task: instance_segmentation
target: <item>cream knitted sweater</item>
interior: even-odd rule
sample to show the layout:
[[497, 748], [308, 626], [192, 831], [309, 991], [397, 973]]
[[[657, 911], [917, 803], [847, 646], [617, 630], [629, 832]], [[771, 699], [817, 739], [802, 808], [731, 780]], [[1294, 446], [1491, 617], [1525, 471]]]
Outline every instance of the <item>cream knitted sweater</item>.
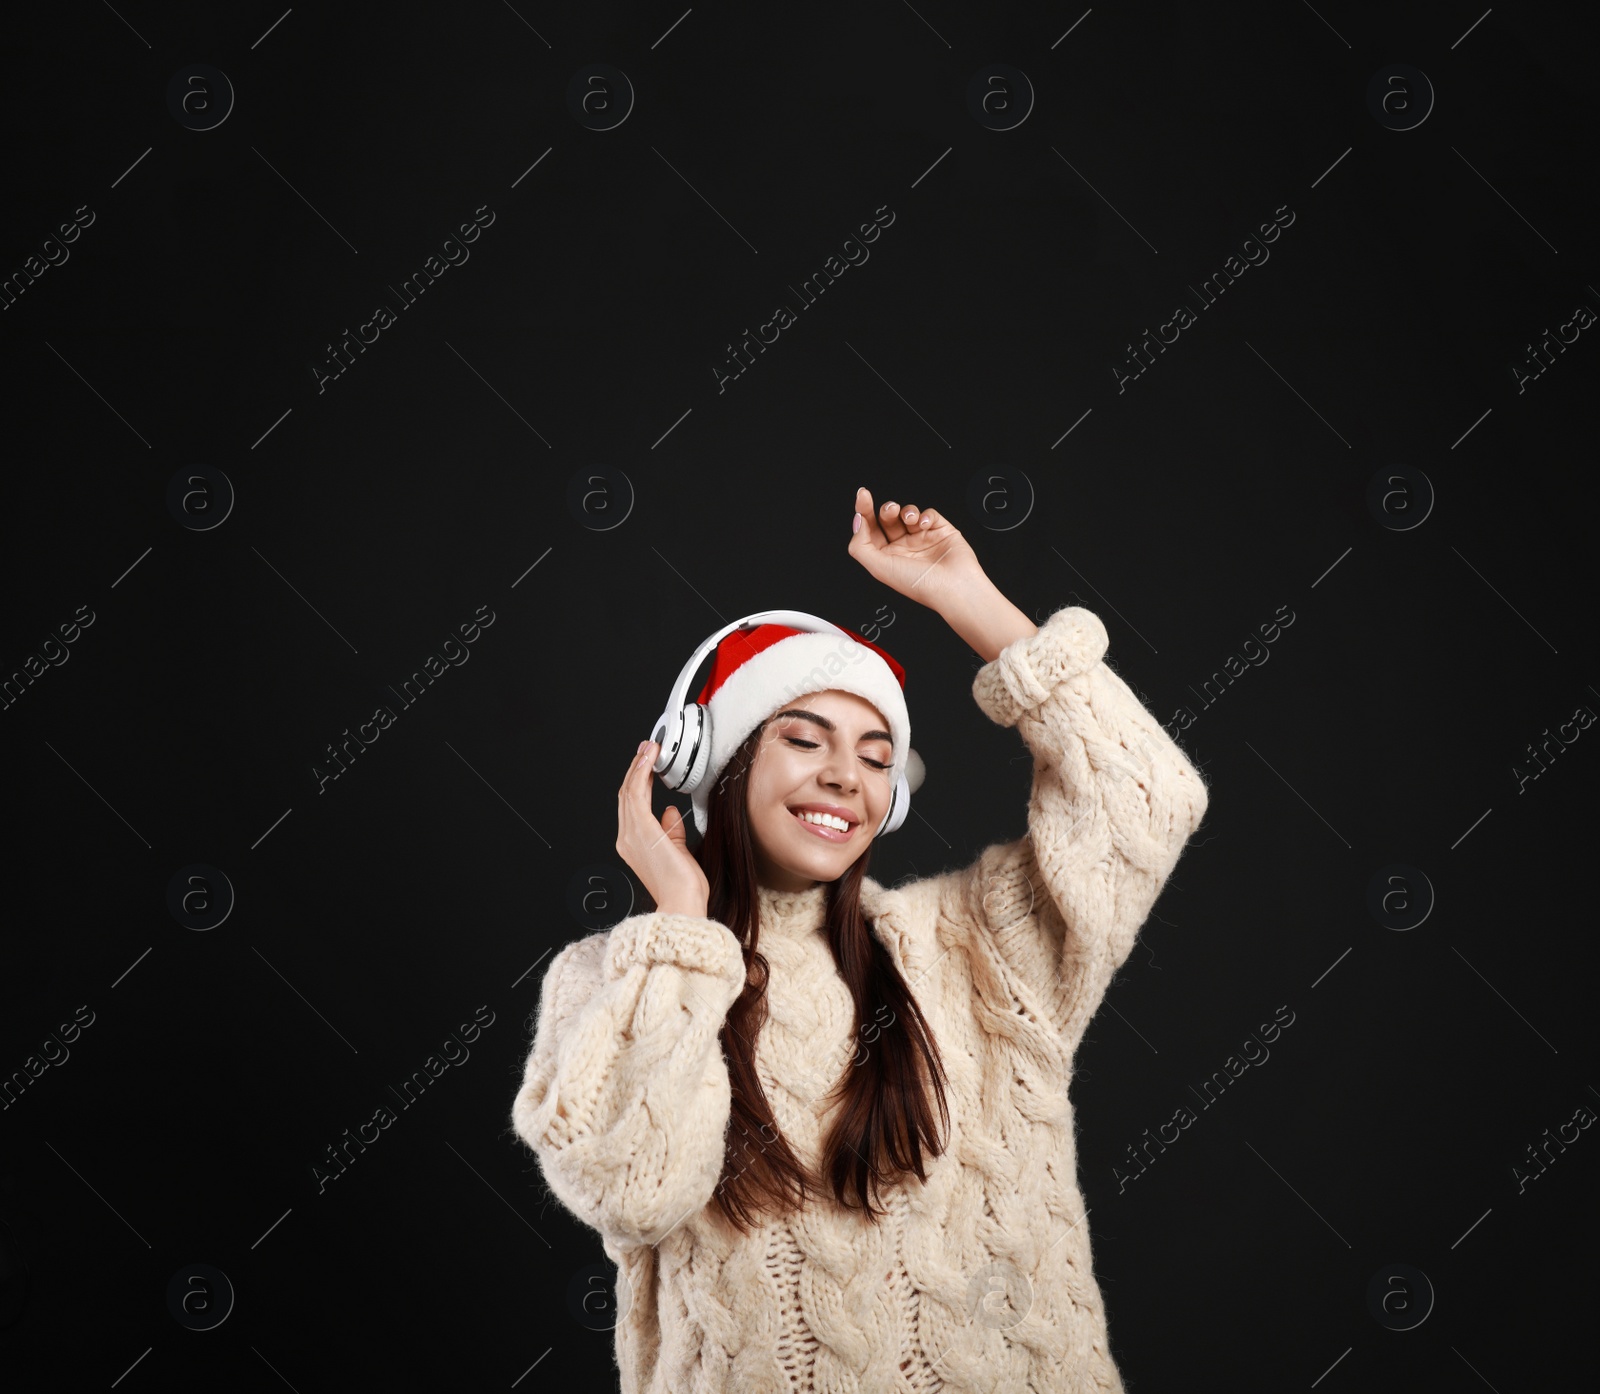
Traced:
[[[722, 1167], [731, 1089], [718, 1031], [745, 978], [740, 942], [713, 919], [645, 912], [564, 947], [544, 975], [535, 1035], [511, 1123], [537, 1156], [551, 1193], [602, 1237], [625, 1308], [613, 1335], [623, 1394], [891, 1394], [1120, 1391], [1080, 1193], [1069, 1086], [1078, 1042], [1208, 804], [1200, 774], [1104, 659], [1107, 631], [1092, 611], [1066, 606], [977, 672], [972, 695], [993, 722], [1017, 728], [1035, 758], [1027, 835], [986, 849], [972, 865], [891, 888], [863, 878], [862, 908], [912, 991], [942, 1052], [950, 1112], [949, 1144], [920, 1183], [913, 1175], [881, 1197], [891, 1216], [877, 1225], [825, 1198], [744, 1238], [709, 1204]], [[821, 928], [825, 885], [801, 893], [760, 892], [759, 949], [770, 963], [768, 1018], [757, 1043], [758, 1074], [785, 1137], [815, 1166], [829, 1121], [820, 1102], [874, 1031], [859, 1023]]]

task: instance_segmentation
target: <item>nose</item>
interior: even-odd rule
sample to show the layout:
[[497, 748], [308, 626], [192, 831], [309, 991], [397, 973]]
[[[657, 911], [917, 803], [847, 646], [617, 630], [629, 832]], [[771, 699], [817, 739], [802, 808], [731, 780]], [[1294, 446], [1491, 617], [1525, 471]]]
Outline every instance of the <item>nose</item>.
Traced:
[[823, 782], [829, 786], [852, 792], [858, 787], [859, 772], [852, 752], [835, 752], [830, 758], [822, 774]]

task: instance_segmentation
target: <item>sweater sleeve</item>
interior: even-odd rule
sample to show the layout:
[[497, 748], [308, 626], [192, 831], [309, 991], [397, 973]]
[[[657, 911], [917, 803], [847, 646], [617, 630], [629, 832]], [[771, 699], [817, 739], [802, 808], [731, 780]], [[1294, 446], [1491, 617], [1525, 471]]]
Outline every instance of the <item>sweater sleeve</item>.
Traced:
[[1206, 785], [1180, 748], [1104, 660], [1109, 641], [1102, 621], [1089, 610], [1071, 605], [1055, 612], [1034, 634], [1015, 641], [978, 671], [973, 684], [974, 699], [993, 722], [1016, 727], [1035, 759], [1027, 833], [1019, 842], [988, 848], [964, 876], [975, 918], [1037, 1011], [1075, 1048], [1116, 971], [1130, 955], [1136, 937], [1209, 803]]
[[728, 1009], [744, 987], [746, 974], [740, 942], [726, 926], [709, 918], [654, 912], [625, 918], [610, 930], [570, 944], [557, 954], [543, 978], [535, 1035], [512, 1111], [513, 1128], [535, 1153], [550, 1190], [567, 1208], [619, 1248], [658, 1243], [682, 1218], [709, 1203], [722, 1170], [732, 1091], [719, 1037]]

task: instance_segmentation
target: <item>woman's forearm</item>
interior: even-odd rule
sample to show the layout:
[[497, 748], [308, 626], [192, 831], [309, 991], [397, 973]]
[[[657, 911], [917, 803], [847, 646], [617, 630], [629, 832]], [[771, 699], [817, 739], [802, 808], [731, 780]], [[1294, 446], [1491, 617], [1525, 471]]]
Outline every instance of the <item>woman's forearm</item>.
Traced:
[[1037, 632], [1037, 627], [1026, 615], [1004, 596], [985, 574], [960, 586], [938, 611], [955, 632], [987, 663], [993, 661], [1008, 644]]

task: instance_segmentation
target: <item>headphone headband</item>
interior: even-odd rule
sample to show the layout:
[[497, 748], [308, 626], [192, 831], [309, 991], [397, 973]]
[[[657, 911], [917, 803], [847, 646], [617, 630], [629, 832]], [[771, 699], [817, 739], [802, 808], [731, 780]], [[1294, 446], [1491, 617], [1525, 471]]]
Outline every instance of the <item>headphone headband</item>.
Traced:
[[726, 625], [702, 643], [682, 670], [674, 684], [668, 706], [669, 712], [681, 708], [686, 704], [689, 685], [701, 662], [720, 641], [736, 630], [750, 630], [766, 623], [774, 623], [808, 632], [837, 633], [853, 638], [848, 632], [828, 621], [804, 612], [778, 609], [758, 612]]

